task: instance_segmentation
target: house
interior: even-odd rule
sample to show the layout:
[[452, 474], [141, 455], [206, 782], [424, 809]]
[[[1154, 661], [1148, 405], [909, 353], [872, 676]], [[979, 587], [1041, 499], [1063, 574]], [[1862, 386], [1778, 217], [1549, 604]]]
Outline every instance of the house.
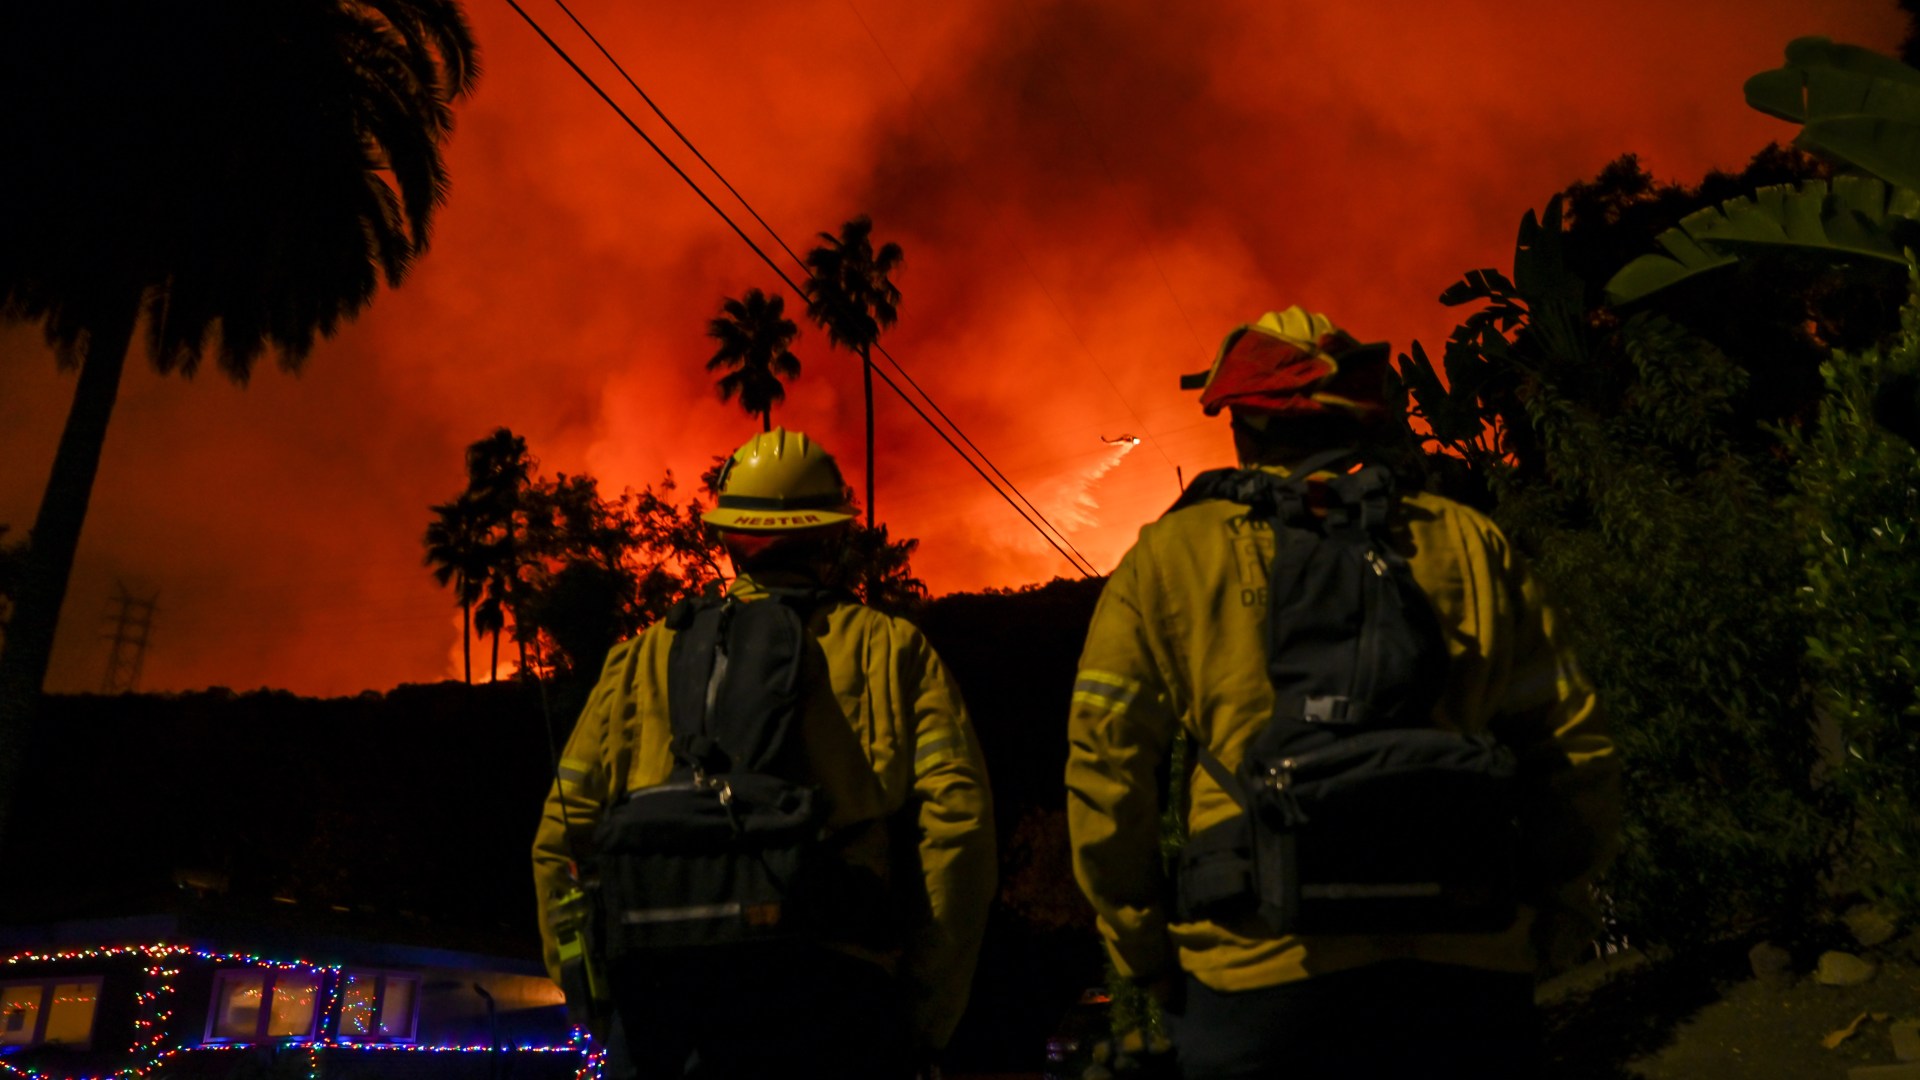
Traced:
[[596, 1080], [600, 1057], [583, 1034], [569, 1028], [562, 998], [537, 961], [377, 940], [319, 936], [310, 931], [170, 914], [0, 928], [0, 1076], [48, 1080], [165, 1077], [319, 1077], [439, 1080]]

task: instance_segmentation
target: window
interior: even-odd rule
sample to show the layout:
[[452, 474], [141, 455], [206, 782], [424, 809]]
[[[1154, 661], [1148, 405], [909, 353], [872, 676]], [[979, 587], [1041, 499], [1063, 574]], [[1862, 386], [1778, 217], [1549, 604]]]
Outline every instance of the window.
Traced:
[[414, 1040], [418, 977], [398, 974], [348, 971], [342, 978], [340, 995], [341, 1005], [336, 1031], [337, 1037], [345, 1040], [375, 1042], [409, 1042]]
[[318, 972], [258, 969], [242, 971], [223, 971], [217, 974], [207, 1036], [208, 1041], [258, 1042], [276, 1038], [312, 1037], [320, 1000], [321, 978]]
[[102, 979], [90, 978], [0, 984], [0, 1047], [18, 1047], [45, 1044], [56, 1044], [85, 1047], [89, 1045]]

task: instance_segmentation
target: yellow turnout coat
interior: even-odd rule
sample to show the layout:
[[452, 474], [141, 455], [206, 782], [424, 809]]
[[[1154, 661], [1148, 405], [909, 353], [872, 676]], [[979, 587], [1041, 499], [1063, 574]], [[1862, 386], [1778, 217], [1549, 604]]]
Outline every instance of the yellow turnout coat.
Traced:
[[[843, 949], [896, 970], [921, 1044], [943, 1046], [963, 1011], [997, 875], [990, 796], [980, 749], [957, 688], [924, 636], [909, 623], [851, 602], [830, 602], [813, 611], [807, 625], [824, 652], [828, 678], [815, 680], [802, 719], [809, 768], [827, 807], [827, 827], [834, 836], [853, 838], [839, 849], [840, 857], [890, 878], [901, 901], [907, 941], [899, 954], [880, 955], [850, 944]], [[567, 888], [569, 859], [587, 851], [594, 825], [619, 794], [664, 782], [672, 768], [667, 692], [668, 657], [675, 631], [657, 623], [638, 637], [615, 646], [567, 744], [533, 845], [533, 865], [548, 967], [557, 976], [557, 950], [546, 917], [549, 903]], [[744, 576], [735, 581], [729, 595], [754, 602], [765, 596], [764, 589]], [[902, 833], [910, 839], [904, 846], [891, 841]]]
[[[1391, 524], [1393, 541], [1438, 615], [1451, 660], [1434, 719], [1437, 726], [1470, 734], [1490, 732], [1519, 751], [1523, 769], [1544, 780], [1551, 795], [1533, 832], [1545, 831], [1556, 868], [1550, 902], [1524, 911], [1507, 932], [1477, 935], [1244, 937], [1211, 922], [1173, 922], [1159, 842], [1160, 768], [1181, 728], [1205, 742], [1230, 771], [1238, 767], [1247, 743], [1270, 720], [1275, 698], [1266, 670], [1267, 579], [1275, 542], [1270, 525], [1248, 521], [1246, 506], [1220, 500], [1197, 503], [1146, 526], [1104, 588], [1081, 659], [1069, 720], [1068, 815], [1075, 875], [1097, 911], [1099, 929], [1120, 972], [1148, 983], [1184, 970], [1215, 991], [1252, 990], [1391, 958], [1413, 958], [1519, 972], [1536, 971], [1547, 938], [1557, 950], [1591, 937], [1586, 879], [1612, 851], [1617, 810], [1617, 764], [1594, 700], [1533, 580], [1500, 531], [1483, 515], [1438, 496], [1419, 492], [1405, 497]], [[1190, 769], [1189, 836], [1241, 812], [1204, 770]]]

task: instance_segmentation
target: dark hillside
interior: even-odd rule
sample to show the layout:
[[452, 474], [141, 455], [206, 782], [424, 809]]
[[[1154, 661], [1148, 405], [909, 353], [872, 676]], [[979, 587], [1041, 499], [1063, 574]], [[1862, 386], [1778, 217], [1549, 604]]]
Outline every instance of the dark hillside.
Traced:
[[0, 883], [0, 918], [13, 922], [144, 913], [182, 903], [188, 893], [208, 893], [239, 909], [305, 908], [380, 927], [411, 926], [417, 935], [477, 934], [523, 953], [533, 918], [531, 888], [521, 870], [550, 767], [535, 694], [507, 684], [474, 687], [448, 683], [321, 701], [270, 690], [239, 695], [223, 689], [176, 695], [53, 697], [4, 857], [7, 866], [32, 868]]
[[[1004, 809], [1059, 808], [1064, 806], [1065, 722], [1078, 658], [1103, 581], [1057, 579], [1045, 585], [1017, 592], [948, 595], [932, 603], [918, 622], [959, 683], [988, 757], [994, 790]], [[1003, 839], [1020, 814], [1001, 814]]]

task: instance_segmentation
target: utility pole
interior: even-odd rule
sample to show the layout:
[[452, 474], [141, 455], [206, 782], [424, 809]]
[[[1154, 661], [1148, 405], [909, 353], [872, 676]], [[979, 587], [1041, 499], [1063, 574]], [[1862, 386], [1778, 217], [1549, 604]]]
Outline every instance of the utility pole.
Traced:
[[134, 597], [122, 581], [116, 585], [116, 592], [109, 602], [118, 606], [116, 610], [109, 610], [107, 617], [113, 624], [112, 632], [102, 636], [112, 644], [101, 688], [102, 693], [133, 692], [137, 687], [157, 605], [157, 594], [146, 597]]

